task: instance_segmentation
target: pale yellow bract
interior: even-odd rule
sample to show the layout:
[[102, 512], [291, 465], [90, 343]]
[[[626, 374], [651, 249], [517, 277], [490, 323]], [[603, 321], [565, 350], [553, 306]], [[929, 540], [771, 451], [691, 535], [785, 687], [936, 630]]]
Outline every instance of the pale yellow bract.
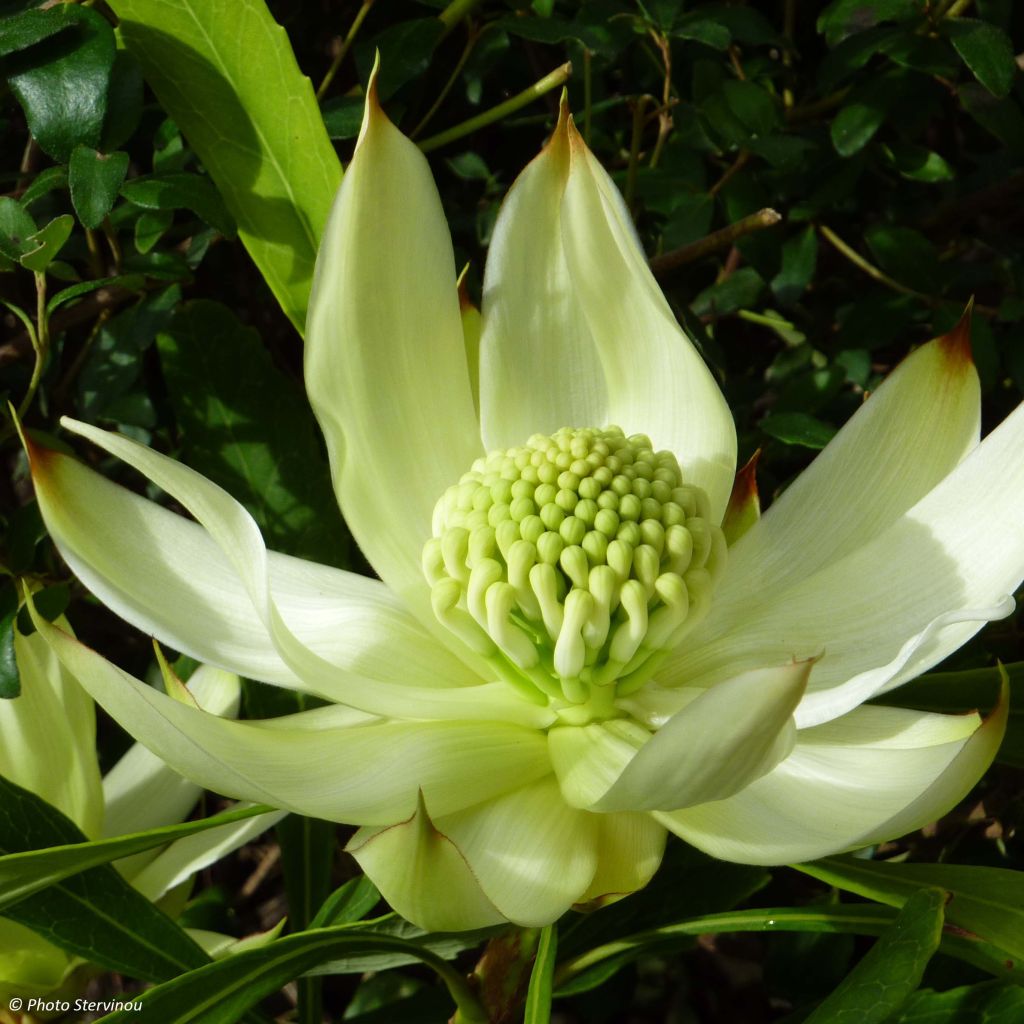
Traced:
[[811, 859], [899, 835], [928, 823], [964, 796], [992, 760], [1006, 724], [1005, 700], [987, 721], [864, 704], [936, 664], [992, 619], [1007, 615], [1024, 572], [1024, 409], [979, 443], [979, 388], [962, 330], [917, 349], [870, 398], [810, 467], [726, 552], [719, 532], [735, 477], [735, 427], [719, 389], [653, 280], [621, 198], [564, 111], [552, 138], [514, 184], [498, 216], [486, 270], [481, 317], [461, 317], [451, 240], [426, 159], [383, 115], [371, 85], [362, 132], [323, 239], [308, 324], [306, 385], [329, 448], [335, 488], [349, 527], [380, 581], [268, 552], [253, 521], [236, 501], [194, 472], [125, 438], [76, 422], [65, 426], [136, 467], [195, 516], [193, 523], [114, 485], [66, 456], [32, 449], [33, 474], [46, 523], [73, 571], [115, 612], [172, 647], [255, 679], [320, 695], [332, 706], [272, 721], [228, 722], [166, 697], [114, 669], [53, 626], [39, 625], [64, 663], [115, 719], [186, 776], [220, 792], [360, 827], [349, 848], [395, 909], [426, 929], [466, 929], [502, 921], [541, 926], [575, 905], [596, 905], [643, 887], [659, 864], [668, 830], [719, 858], [770, 864]]

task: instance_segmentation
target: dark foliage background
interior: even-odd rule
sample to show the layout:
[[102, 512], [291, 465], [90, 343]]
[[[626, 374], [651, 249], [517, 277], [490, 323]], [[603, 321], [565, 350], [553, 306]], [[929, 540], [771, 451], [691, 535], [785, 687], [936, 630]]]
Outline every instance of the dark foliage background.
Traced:
[[[988, 430], [1021, 401], [1024, 383], [1024, 7], [1009, 0], [780, 0], [764, 3], [685, 3], [680, 0], [486, 0], [482, 2], [267, 0], [318, 93], [324, 122], [344, 164], [352, 152], [373, 52], [381, 51], [383, 106], [428, 152], [472, 294], [478, 298], [486, 249], [502, 195], [553, 127], [560, 92], [556, 85], [470, 131], [459, 128], [572, 62], [567, 90], [579, 126], [622, 190], [667, 296], [717, 375], [736, 415], [742, 459], [760, 450], [761, 497], [766, 503], [812, 458], [903, 354], [954, 324], [973, 297], [972, 335]], [[225, 486], [251, 510], [273, 548], [365, 570], [333, 502], [322, 445], [301, 393], [302, 339], [242, 247], [223, 197], [113, 31], [117, 16], [105, 3], [0, 2], [0, 301], [0, 394], [47, 443], [61, 446], [60, 415], [115, 428], [176, 456]], [[635, 960], [557, 1005], [570, 1021], [797, 1021], [840, 981], [867, 945], [847, 935], [709, 937]], [[46, 538], [7, 415], [0, 426], [4, 626], [0, 697], [17, 692], [8, 653], [17, 601], [12, 577], [27, 576], [47, 588], [50, 614], [66, 609], [79, 634], [138, 675], [150, 668], [150, 643], [127, 632], [70, 577]], [[667, 861], [652, 893], [568, 928], [565, 949], [588, 949], [587, 927], [610, 936], [739, 905], [805, 904], [833, 899], [828, 890], [795, 873], [715, 868], [679, 849]], [[284, 908], [283, 884], [312, 876], [320, 898], [353, 870], [336, 855], [338, 833], [320, 825], [282, 829], [283, 873], [269, 844], [217, 869], [189, 912], [192, 920], [238, 932], [271, 924]], [[918, 859], [1022, 867], [1020, 775], [1024, 746], [1017, 711], [1001, 761], [976, 797], [937, 828], [904, 844]], [[354, 997], [347, 1020], [442, 1020], [451, 1009], [426, 974], [408, 971], [328, 981], [325, 1004], [335, 1020]], [[1013, 619], [995, 625], [946, 668], [971, 669], [1021, 660], [1019, 626]], [[973, 1015], [947, 998], [890, 1019], [911, 1022], [1022, 1020], [1020, 1001]], [[920, 705], [954, 709], [992, 701], [991, 677], [977, 689], [913, 690]], [[925, 982], [942, 990], [983, 980], [976, 969], [939, 957]], [[251, 687], [248, 714], [279, 713], [282, 697]], [[271, 864], [251, 897], [231, 893], [260, 864]], [[127, 742], [107, 725], [101, 753], [108, 763]], [[291, 924], [301, 928], [316, 908], [292, 903]], [[103, 472], [136, 488], [139, 481], [111, 462]], [[300, 1012], [318, 1020], [308, 990]]]

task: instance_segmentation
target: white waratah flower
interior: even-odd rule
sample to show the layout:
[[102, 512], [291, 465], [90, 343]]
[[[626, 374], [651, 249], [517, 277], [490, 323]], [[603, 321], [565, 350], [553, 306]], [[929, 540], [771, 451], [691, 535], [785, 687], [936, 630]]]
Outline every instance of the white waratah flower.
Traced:
[[384, 116], [371, 87], [361, 135], [325, 232], [308, 323], [306, 387], [327, 441], [338, 500], [380, 582], [266, 551], [252, 518], [218, 486], [132, 441], [77, 422], [65, 425], [138, 469], [196, 517], [193, 523], [108, 482], [65, 455], [32, 449], [32, 469], [45, 521], [66, 559], [86, 585], [121, 616], [175, 648], [256, 679], [317, 694], [335, 705], [269, 722], [227, 722], [169, 699], [94, 661], [92, 654], [44, 623], [40, 627], [97, 700], [135, 736], [189, 777], [221, 792], [360, 827], [348, 848], [398, 912], [427, 929], [464, 929], [506, 920], [533, 926], [642, 888], [659, 864], [668, 830], [719, 858], [767, 864], [811, 859], [903, 834], [932, 820], [965, 795], [991, 761], [1005, 727], [1005, 703], [983, 724], [977, 714], [947, 716], [862, 704], [936, 664], [990, 620], [1007, 614], [1024, 571], [1024, 408], [979, 444], [979, 386], [962, 330], [920, 348], [892, 373], [797, 482], [728, 551], [721, 526], [735, 478], [735, 431], [722, 395], [652, 279], [623, 201], [564, 111], [552, 139], [513, 185], [497, 220], [484, 282], [482, 317], [461, 318], [451, 240], [425, 158]]
[[[92, 698], [69, 676], [39, 633], [28, 636], [15, 633], [15, 653], [23, 685], [19, 697], [0, 700], [0, 776], [46, 800], [73, 822], [90, 839], [112, 837], [178, 823], [190, 814], [201, 795], [201, 787], [182, 778], [139, 743], [131, 747], [106, 775], [101, 777], [95, 743], [95, 716]], [[281, 814], [263, 814], [179, 839], [164, 848], [122, 859], [114, 865], [137, 890], [155, 902], [174, 890], [183, 901], [192, 876], [269, 827]], [[85, 961], [55, 946], [19, 922], [0, 916], [0, 1024], [16, 1019], [6, 1014], [10, 999], [73, 993], [81, 989], [90, 973]], [[239, 702], [240, 684], [237, 675], [205, 666], [198, 669], [187, 686], [191, 698], [211, 716], [235, 716]], [[221, 935], [192, 932], [211, 951], [231, 942]]]

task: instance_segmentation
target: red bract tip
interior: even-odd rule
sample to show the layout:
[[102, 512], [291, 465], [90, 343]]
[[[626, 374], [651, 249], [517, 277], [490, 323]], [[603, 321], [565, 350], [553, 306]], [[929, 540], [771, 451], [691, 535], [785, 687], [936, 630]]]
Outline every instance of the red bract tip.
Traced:
[[973, 297], [968, 303], [960, 319], [956, 325], [938, 339], [939, 346], [954, 367], [965, 368], [973, 364], [971, 340], [971, 324], [974, 301]]

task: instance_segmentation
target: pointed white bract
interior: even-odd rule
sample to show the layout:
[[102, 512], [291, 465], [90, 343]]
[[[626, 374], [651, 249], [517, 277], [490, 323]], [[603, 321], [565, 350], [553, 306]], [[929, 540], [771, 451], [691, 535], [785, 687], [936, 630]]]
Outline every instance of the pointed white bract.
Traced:
[[[201, 786], [184, 778], [140, 743], [134, 744], [101, 780], [97, 756], [93, 699], [42, 631], [29, 635], [15, 634], [15, 648], [22, 692], [16, 698], [0, 700], [0, 775], [46, 800], [64, 814], [91, 840], [145, 831], [186, 820], [202, 794]], [[142, 894], [154, 901], [273, 825], [284, 813], [271, 812], [223, 825], [170, 843], [165, 847], [118, 860], [115, 868]], [[16, 922], [0, 917], [0, 1004], [6, 1005], [14, 996], [23, 999], [71, 992], [84, 985], [84, 976], [77, 985], [70, 978], [77, 967], [85, 963]], [[238, 709], [241, 682], [236, 675], [201, 666], [188, 683], [188, 695], [211, 716], [234, 717]], [[35, 618], [61, 642], [78, 645], [63, 618], [55, 626]], [[100, 656], [90, 651], [91, 658], [113, 670]]]
[[461, 316], [451, 244], [426, 161], [382, 113], [371, 81], [362, 134], [323, 239], [307, 330], [306, 386], [327, 442], [338, 501], [379, 582], [267, 552], [251, 517], [221, 489], [157, 453], [82, 423], [65, 425], [138, 469], [193, 516], [192, 523], [107, 482], [69, 458], [28, 445], [40, 506], [58, 547], [86, 585], [123, 617], [166, 643], [228, 670], [324, 696], [333, 706], [272, 721], [233, 722], [150, 689], [104, 661], [54, 624], [38, 623], [55, 656], [115, 718], [188, 779], [231, 796], [360, 826], [349, 848], [397, 911], [428, 930], [470, 929], [506, 920], [539, 927], [573, 906], [598, 906], [644, 886], [658, 866], [669, 830], [716, 856], [754, 863], [787, 863], [856, 848], [921, 827], [960, 800], [992, 761], [1006, 725], [1005, 701], [987, 720], [867, 706], [863, 702], [936, 664], [988, 621], [1008, 613], [1024, 572], [1024, 409], [979, 443], [979, 387], [963, 325], [910, 355], [764, 517], [746, 514], [731, 551], [720, 528], [735, 472], [735, 430], [719, 389], [652, 278], [623, 201], [563, 110], [553, 137], [511, 188], [494, 229], [480, 316]]

